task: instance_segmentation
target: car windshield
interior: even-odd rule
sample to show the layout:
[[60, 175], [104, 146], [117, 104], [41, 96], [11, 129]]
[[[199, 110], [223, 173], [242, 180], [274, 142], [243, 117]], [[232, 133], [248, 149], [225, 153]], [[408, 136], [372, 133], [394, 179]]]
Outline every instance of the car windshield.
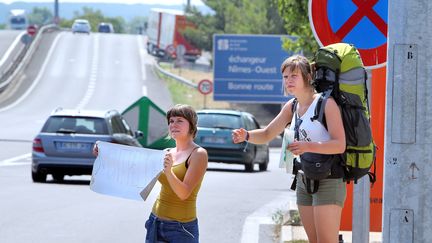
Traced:
[[221, 114], [198, 114], [198, 127], [211, 128], [232, 129], [240, 128], [241, 126], [240, 116], [235, 115]]
[[26, 22], [25, 19], [26, 18], [20, 17], [15, 17], [11, 19], [11, 23], [14, 24], [24, 24]]
[[58, 116], [51, 116], [47, 121], [42, 129], [42, 132], [47, 133], [70, 133], [93, 134], [108, 134], [107, 126], [106, 125], [104, 119], [100, 118], [84, 117]]
[[99, 31], [104, 32], [109, 32], [110, 30], [109, 26], [105, 25], [101, 25], [100, 27], [99, 25]]

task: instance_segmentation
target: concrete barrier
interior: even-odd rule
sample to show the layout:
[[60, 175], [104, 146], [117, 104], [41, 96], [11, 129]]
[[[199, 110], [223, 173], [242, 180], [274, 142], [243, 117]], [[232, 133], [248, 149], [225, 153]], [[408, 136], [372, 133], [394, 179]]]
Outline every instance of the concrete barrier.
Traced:
[[22, 49], [15, 60], [13, 60], [13, 64], [11, 64], [10, 68], [7, 72], [7, 76], [3, 77], [4, 81], [0, 83], [0, 94], [22, 73], [25, 68], [29, 63], [34, 53], [37, 49], [39, 45], [43, 33], [49, 30], [59, 28], [55, 25], [51, 24], [52, 25], [46, 25], [40, 28], [33, 41], [29, 45]]

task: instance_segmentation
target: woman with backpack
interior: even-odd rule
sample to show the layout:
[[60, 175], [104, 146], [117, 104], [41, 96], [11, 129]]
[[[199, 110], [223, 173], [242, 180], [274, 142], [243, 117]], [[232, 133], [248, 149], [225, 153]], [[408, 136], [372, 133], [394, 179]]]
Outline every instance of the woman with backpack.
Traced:
[[[235, 143], [248, 142], [259, 144], [266, 143], [272, 140], [284, 130], [287, 124], [291, 124], [290, 129], [295, 126], [296, 140], [288, 145], [287, 149], [301, 159], [297, 158], [296, 167], [299, 171], [296, 176], [296, 186], [297, 204], [302, 222], [310, 242], [331, 243], [338, 242], [341, 214], [346, 195], [345, 183], [341, 174], [331, 172], [325, 179], [319, 180], [319, 189], [314, 193], [308, 192], [307, 178], [301, 169], [302, 157], [311, 154], [326, 156], [340, 154], [345, 151], [345, 134], [340, 111], [335, 101], [331, 97], [327, 100], [324, 111], [327, 128], [317, 120], [310, 119], [314, 116], [315, 107], [320, 96], [314, 89], [312, 82], [312, 72], [310, 63], [305, 57], [297, 55], [288, 58], [282, 63], [281, 68], [285, 93], [291, 94], [295, 97], [287, 102], [279, 113], [269, 124], [266, 128], [247, 131], [242, 128], [233, 130], [232, 136]], [[315, 180], [311, 184], [318, 184]]]

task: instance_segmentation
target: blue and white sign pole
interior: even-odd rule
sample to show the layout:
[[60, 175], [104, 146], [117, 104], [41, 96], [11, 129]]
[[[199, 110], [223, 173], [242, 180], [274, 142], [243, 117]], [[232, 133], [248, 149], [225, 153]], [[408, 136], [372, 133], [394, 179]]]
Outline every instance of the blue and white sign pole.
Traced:
[[262, 103], [283, 103], [287, 101], [289, 97], [284, 96], [282, 76], [280, 72], [280, 67], [282, 63], [291, 54], [282, 49], [283, 40], [289, 36], [271, 35], [214, 35], [214, 100], [220, 101]]

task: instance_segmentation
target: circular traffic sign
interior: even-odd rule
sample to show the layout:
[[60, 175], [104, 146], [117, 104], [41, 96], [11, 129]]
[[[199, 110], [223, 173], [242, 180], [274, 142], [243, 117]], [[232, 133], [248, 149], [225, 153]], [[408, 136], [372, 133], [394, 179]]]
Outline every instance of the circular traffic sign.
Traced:
[[213, 84], [210, 80], [204, 79], [198, 83], [198, 90], [201, 94], [206, 95], [210, 94], [213, 90]]
[[353, 44], [359, 51], [365, 67], [371, 69], [381, 67], [386, 64], [387, 54], [387, 13], [388, 5], [387, 0], [346, 0], [342, 1], [334, 0], [309, 0], [309, 17], [312, 30], [316, 39], [321, 46], [342, 42]]
[[176, 50], [174, 46], [175, 45], [168, 45], [165, 50], [170, 56], [173, 56], [175, 54]]
[[20, 40], [21, 40], [21, 42], [25, 45], [26, 45], [30, 44], [33, 38], [28, 34], [23, 34]]
[[36, 26], [32, 25], [29, 25], [27, 28], [27, 32], [30, 36], [34, 36], [36, 34], [37, 30]]

